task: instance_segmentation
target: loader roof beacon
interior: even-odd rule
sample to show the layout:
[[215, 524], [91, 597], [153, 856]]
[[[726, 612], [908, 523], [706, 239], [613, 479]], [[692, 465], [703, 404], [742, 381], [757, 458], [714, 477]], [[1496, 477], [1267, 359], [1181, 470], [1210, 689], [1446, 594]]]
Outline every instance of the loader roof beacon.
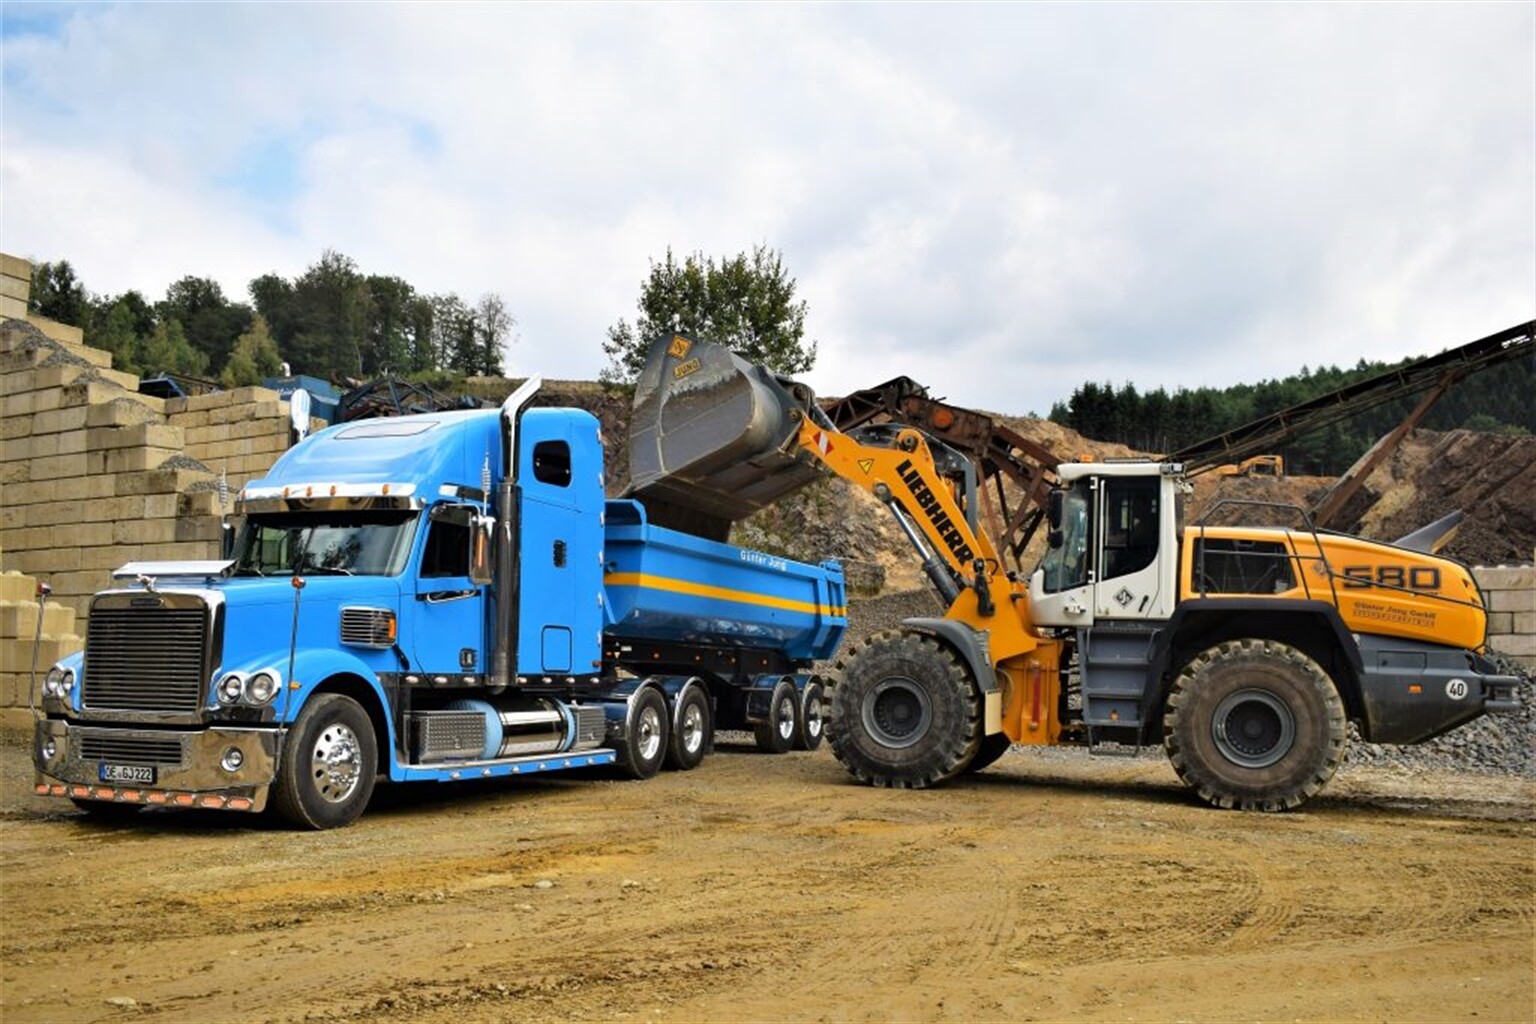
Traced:
[[36, 792], [67, 797], [94, 814], [126, 814], [154, 804], [257, 812], [269, 806], [302, 827], [346, 825], [362, 812], [378, 778], [403, 783], [502, 777], [605, 765], [635, 778], [697, 766], [711, 749], [715, 728], [750, 729], [767, 750], [810, 749], [822, 742], [821, 685], [812, 664], [833, 654], [847, 624], [842, 572], [836, 563], [807, 565], [662, 528], [633, 500], [605, 500], [603, 452], [596, 419], [577, 409], [530, 407], [539, 383], [535, 378], [495, 410], [445, 412], [343, 423], [306, 438], [238, 497], [243, 529], [226, 558], [209, 562], [129, 564], [91, 604], [85, 651], [54, 666], [44, 682], [35, 746]]
[[1047, 499], [1049, 549], [1029, 578], [1007, 570], [979, 521], [975, 468], [962, 453], [920, 430], [894, 422], [837, 430], [803, 384], [779, 378], [715, 345], [687, 339], [661, 339], [652, 351], [638, 386], [631, 489], [676, 525], [721, 536], [730, 523], [828, 470], [878, 497], [911, 542], [947, 610], [943, 618], [910, 620], [845, 652], [828, 687], [828, 738], [837, 757], [856, 778], [880, 786], [923, 788], [990, 765], [1013, 744], [1162, 744], [1179, 775], [1203, 800], [1219, 807], [1276, 810], [1298, 806], [1325, 786], [1342, 759], [1348, 722], [1370, 742], [1419, 743], [1489, 712], [1516, 710], [1518, 677], [1501, 674], [1487, 654], [1484, 601], [1467, 568], [1410, 540], [1394, 546], [1315, 529], [1304, 519], [1287, 528], [1193, 524], [1180, 529], [1176, 503], [1185, 488], [1179, 463], [1147, 461], [1060, 464]]

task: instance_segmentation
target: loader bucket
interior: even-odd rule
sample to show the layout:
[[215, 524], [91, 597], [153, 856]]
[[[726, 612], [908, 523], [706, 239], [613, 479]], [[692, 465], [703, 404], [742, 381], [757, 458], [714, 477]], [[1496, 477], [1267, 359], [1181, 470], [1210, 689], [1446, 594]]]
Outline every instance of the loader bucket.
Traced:
[[815, 399], [809, 390], [748, 362], [719, 345], [672, 335], [654, 341], [636, 386], [631, 428], [629, 497], [640, 499], [652, 523], [716, 540], [725, 540], [731, 525], [818, 478], [821, 470], [795, 443], [802, 416]]

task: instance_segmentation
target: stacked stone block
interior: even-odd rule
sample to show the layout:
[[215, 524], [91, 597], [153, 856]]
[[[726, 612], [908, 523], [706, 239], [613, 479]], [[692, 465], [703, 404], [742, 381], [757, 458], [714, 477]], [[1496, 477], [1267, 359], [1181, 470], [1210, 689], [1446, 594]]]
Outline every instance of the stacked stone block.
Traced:
[[73, 608], [50, 600], [41, 607], [41, 640], [37, 643], [40, 607], [36, 597], [37, 581], [31, 577], [12, 572], [0, 573], [0, 707], [28, 707], [32, 676], [34, 643], [37, 642], [36, 663], [38, 684], [54, 662], [82, 647], [83, 642], [76, 632], [76, 616]]
[[1489, 644], [1500, 652], [1536, 668], [1536, 566], [1502, 567], [1477, 567], [1473, 575], [1484, 594], [1489, 612]]

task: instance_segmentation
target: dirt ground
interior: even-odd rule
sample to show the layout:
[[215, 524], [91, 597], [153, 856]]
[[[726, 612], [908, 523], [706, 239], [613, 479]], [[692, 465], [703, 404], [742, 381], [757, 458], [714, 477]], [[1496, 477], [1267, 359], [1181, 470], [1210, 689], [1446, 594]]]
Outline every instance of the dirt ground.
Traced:
[[638, 783], [576, 777], [381, 792], [356, 826], [330, 833], [296, 833], [253, 817], [154, 811], [125, 826], [91, 822], [65, 803], [33, 797], [22, 735], [9, 732], [0, 748], [0, 875], [3, 879], [3, 1020], [9, 1021], [857, 1020], [1530, 1020], [1536, 1012], [1536, 813], [1531, 780], [1350, 770], [1302, 812], [1260, 817], [1197, 807], [1162, 761], [1011, 753], [990, 771], [935, 792], [893, 793], [854, 786], [827, 750], [773, 757], [727, 742], [697, 770]]

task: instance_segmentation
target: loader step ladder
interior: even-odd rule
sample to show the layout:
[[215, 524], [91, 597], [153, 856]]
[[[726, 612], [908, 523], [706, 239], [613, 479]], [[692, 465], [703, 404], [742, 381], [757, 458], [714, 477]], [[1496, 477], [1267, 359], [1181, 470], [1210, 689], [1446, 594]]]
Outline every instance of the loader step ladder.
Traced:
[[1133, 729], [1139, 736], [1143, 723], [1143, 700], [1147, 690], [1153, 643], [1159, 631], [1158, 626], [1141, 622], [1101, 622], [1078, 631], [1079, 669], [1083, 722], [1091, 738], [1094, 729]]

